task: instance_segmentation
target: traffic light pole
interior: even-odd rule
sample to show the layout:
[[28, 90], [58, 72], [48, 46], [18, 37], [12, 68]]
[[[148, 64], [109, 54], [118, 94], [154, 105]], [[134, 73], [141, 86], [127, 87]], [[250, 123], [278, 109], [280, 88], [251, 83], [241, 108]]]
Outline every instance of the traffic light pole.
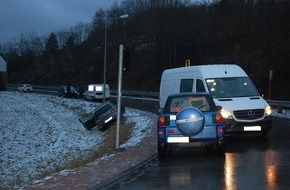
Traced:
[[121, 101], [122, 91], [121, 93], [122, 86], [122, 82], [123, 64], [123, 52], [124, 48], [123, 45], [120, 45], [119, 48], [119, 60], [118, 77], [118, 82], [117, 99], [117, 107], [116, 130], [116, 144], [115, 148], [118, 149], [119, 149], [119, 132], [120, 126], [121, 108]]

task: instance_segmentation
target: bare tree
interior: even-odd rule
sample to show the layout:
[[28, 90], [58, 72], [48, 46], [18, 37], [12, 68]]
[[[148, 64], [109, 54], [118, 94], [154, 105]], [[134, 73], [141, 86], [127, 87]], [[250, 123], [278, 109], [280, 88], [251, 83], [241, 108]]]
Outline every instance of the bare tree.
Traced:
[[106, 13], [103, 9], [99, 9], [95, 14], [93, 18], [92, 25], [93, 25], [93, 29], [96, 30], [98, 28], [105, 26], [106, 20]]
[[92, 30], [91, 24], [87, 23], [83, 23], [81, 22], [75, 25], [75, 26], [71, 28], [71, 31], [75, 37], [76, 43], [76, 44], [80, 44], [85, 40], [87, 39]]
[[60, 29], [62, 30], [58, 31], [55, 33], [57, 38], [59, 48], [60, 47], [64, 47], [65, 43], [71, 34], [71, 32], [67, 29]]

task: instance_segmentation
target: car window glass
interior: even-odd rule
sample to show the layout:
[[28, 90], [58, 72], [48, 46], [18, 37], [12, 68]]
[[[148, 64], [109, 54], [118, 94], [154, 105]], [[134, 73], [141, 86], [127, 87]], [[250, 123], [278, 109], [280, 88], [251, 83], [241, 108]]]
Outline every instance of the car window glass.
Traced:
[[95, 116], [99, 116], [111, 109], [112, 106], [110, 104], [106, 104], [106, 105], [102, 107], [95, 112]]
[[256, 96], [260, 95], [259, 94], [255, 87], [248, 77], [232, 77], [228, 78], [218, 78], [206, 79], [206, 81], [210, 94], [215, 98], [239, 97]]
[[172, 98], [172, 100], [170, 106], [170, 112], [175, 113], [179, 112], [181, 110], [186, 107], [194, 107], [199, 109], [202, 111], [209, 111], [210, 109], [210, 107], [206, 97], [202, 96], [196, 96], [198, 97], [190, 96], [183, 96], [185, 97], [180, 97]]

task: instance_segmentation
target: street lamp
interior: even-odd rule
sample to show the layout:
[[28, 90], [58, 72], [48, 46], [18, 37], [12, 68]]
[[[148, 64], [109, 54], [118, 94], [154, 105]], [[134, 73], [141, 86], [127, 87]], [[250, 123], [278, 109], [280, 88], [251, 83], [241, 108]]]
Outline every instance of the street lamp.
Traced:
[[273, 76], [273, 71], [271, 68], [269, 71], [269, 82], [268, 95], [268, 97], [269, 101], [271, 97], [270, 98], [271, 88], [271, 83]]
[[[104, 47], [104, 69], [103, 73], [104, 71], [103, 75], [104, 79], [103, 77], [103, 103], [105, 103], [106, 95], [105, 84], [106, 86], [106, 73], [107, 57], [107, 22], [106, 20], [105, 27], [105, 37], [104, 42], [105, 40]], [[122, 15], [118, 17], [109, 19], [109, 20], [113, 21], [112, 20], [120, 19], [124, 19], [129, 17], [129, 15], [125, 14], [126, 15]]]

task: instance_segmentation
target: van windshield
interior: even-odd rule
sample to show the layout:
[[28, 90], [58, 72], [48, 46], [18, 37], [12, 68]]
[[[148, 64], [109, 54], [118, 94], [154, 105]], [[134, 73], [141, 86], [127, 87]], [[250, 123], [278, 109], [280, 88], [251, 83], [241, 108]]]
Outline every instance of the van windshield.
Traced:
[[248, 77], [233, 77], [229, 78], [212, 78], [206, 79], [206, 83], [210, 94], [215, 98], [223, 98], [242, 97], [255, 96], [259, 96], [259, 94], [255, 87], [251, 81]]

